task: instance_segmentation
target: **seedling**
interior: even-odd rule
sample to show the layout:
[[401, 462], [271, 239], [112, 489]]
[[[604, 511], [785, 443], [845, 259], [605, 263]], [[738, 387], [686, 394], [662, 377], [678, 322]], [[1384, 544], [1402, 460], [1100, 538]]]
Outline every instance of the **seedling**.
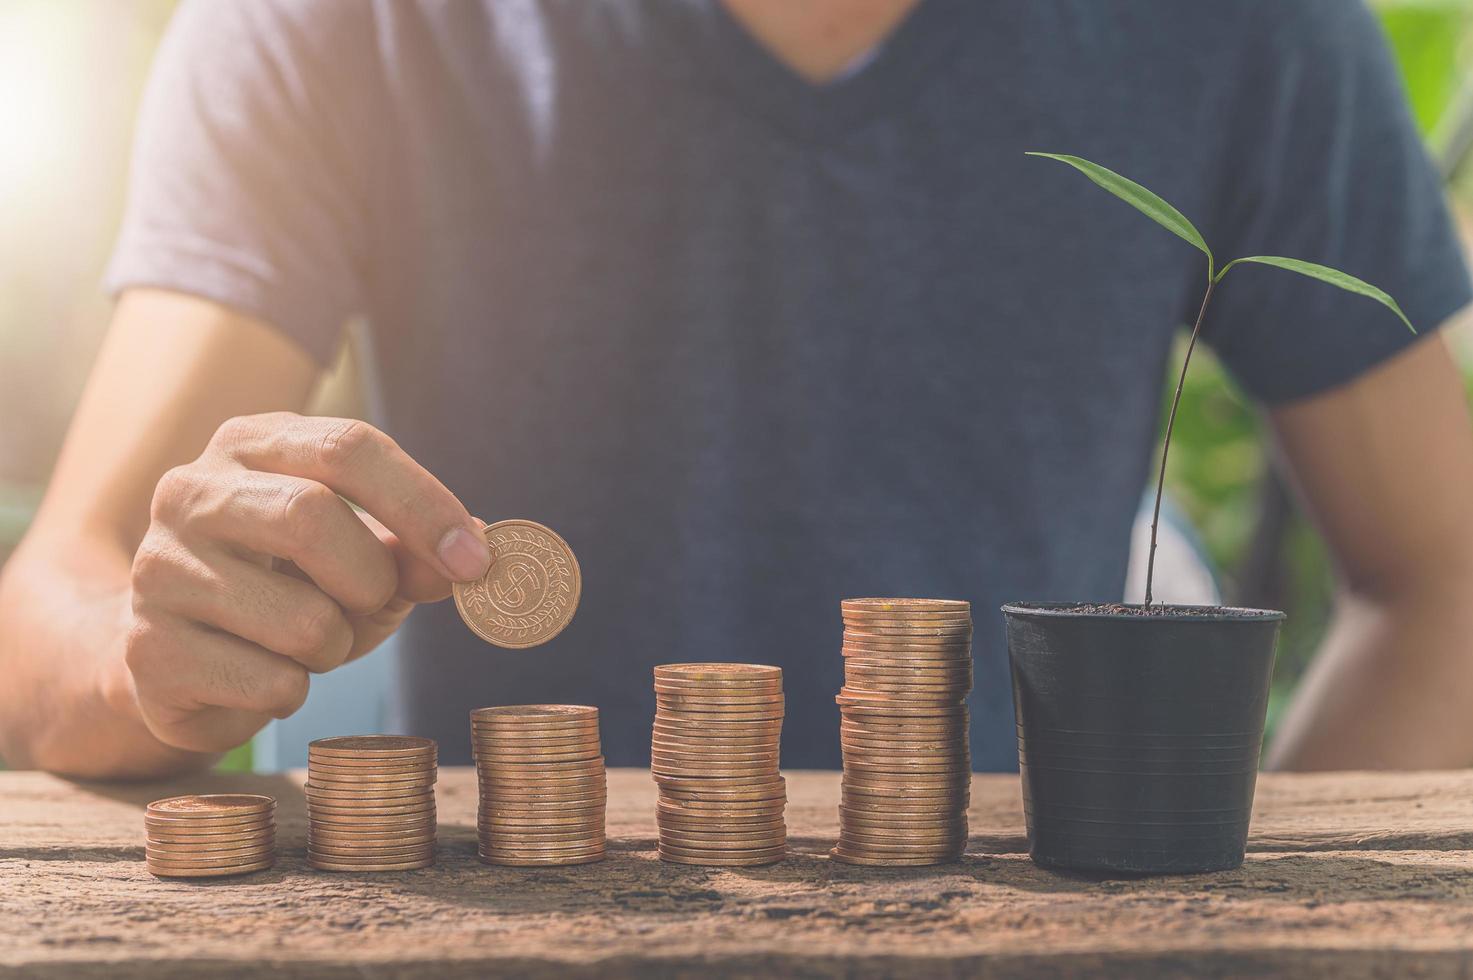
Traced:
[[1144, 187], [1106, 168], [1076, 156], [1031, 151], [1027, 155], [1055, 160], [1074, 167], [1099, 186], [1132, 206], [1204, 253], [1207, 259], [1207, 278], [1205, 291], [1182, 364], [1170, 410], [1162, 450], [1153, 511], [1143, 611], [1150, 612], [1160, 510], [1170, 443], [1187, 369], [1214, 290], [1231, 269], [1244, 262], [1273, 266], [1301, 274], [1378, 301], [1393, 311], [1415, 335], [1415, 329], [1393, 298], [1381, 289], [1333, 268], [1298, 259], [1276, 256], [1250, 256], [1233, 259], [1217, 270], [1212, 252], [1199, 232], [1179, 210]]

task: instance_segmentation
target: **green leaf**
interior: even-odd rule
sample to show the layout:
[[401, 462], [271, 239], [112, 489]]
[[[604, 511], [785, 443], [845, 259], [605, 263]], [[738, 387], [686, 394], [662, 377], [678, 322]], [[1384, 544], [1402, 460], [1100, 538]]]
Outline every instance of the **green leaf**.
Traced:
[[1275, 256], [1250, 256], [1233, 260], [1218, 273], [1215, 281], [1220, 281], [1231, 268], [1241, 263], [1257, 263], [1285, 269], [1331, 284], [1350, 292], [1376, 300], [1394, 312], [1414, 335], [1416, 330], [1393, 298], [1386, 292], [1357, 278], [1333, 268], [1297, 259]]
[[1074, 167], [1098, 185], [1131, 205], [1207, 255], [1209, 262], [1208, 275], [1212, 278], [1214, 261], [1212, 253], [1201, 235], [1189, 220], [1173, 206], [1146, 188], [1106, 168], [1077, 156], [1029, 151], [1026, 155], [1056, 160]]

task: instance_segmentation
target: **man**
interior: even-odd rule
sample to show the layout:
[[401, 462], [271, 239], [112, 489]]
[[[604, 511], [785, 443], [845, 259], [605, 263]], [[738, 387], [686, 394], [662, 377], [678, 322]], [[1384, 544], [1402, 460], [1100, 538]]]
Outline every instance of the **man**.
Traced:
[[[82, 775], [140, 776], [199, 765], [302, 704], [310, 676], [367, 652], [404, 621], [401, 691], [408, 730], [438, 737], [447, 762], [467, 756], [466, 710], [488, 702], [555, 701], [599, 704], [610, 763], [638, 764], [647, 744], [652, 663], [714, 659], [782, 664], [789, 698], [783, 761], [791, 768], [837, 764], [838, 599], [863, 593], [970, 597], [977, 620], [973, 753], [979, 769], [1016, 763], [998, 605], [1007, 599], [1118, 599], [1131, 523], [1151, 458], [1169, 344], [1204, 285], [1202, 256], [1086, 183], [1022, 155], [1028, 148], [1078, 153], [1140, 180], [1192, 214], [1221, 255], [1285, 254], [1333, 264], [1388, 289], [1427, 335], [1470, 298], [1462, 260], [1378, 30], [1364, 7], [1338, 0], [964, 2], [960, 0], [538, 0], [441, 3], [186, 3], [161, 50], [140, 125], [131, 202], [110, 275], [117, 315], [33, 531], [6, 570], [0, 597], [0, 750], [10, 762]], [[1207, 333], [1243, 387], [1267, 404], [1284, 454], [1339, 562], [1345, 587], [1330, 639], [1283, 726], [1275, 762], [1294, 767], [1465, 765], [1473, 760], [1473, 539], [1465, 489], [1473, 483], [1473, 429], [1443, 340], [1411, 338], [1380, 306], [1278, 272], [1243, 268], [1220, 296]], [[577, 549], [586, 585], [577, 621], [552, 644], [523, 653], [488, 648], [458, 622], [443, 597], [487, 564], [471, 516], [544, 520]], [[385, 427], [296, 416], [348, 317], [370, 321], [385, 385]]]

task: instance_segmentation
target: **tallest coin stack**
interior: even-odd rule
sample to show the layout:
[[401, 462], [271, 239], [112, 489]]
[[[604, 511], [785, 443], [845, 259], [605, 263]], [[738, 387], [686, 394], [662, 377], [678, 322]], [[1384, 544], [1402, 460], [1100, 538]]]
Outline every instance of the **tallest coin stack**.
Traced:
[[852, 599], [843, 601], [845, 684], [839, 695], [843, 773], [839, 840], [831, 856], [847, 863], [874, 865], [925, 865], [957, 860], [966, 848], [970, 778], [968, 715], [965, 700], [972, 684], [970, 604], [964, 601], [919, 599]]

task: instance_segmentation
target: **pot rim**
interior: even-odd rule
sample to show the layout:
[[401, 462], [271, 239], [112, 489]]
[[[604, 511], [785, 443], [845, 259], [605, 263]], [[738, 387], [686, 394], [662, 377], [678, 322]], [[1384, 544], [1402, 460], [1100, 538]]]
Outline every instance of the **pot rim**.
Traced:
[[[1283, 611], [1227, 606], [1214, 606], [1162, 603], [1163, 608], [1174, 610], [1166, 615], [1134, 616], [1102, 611], [1080, 611], [1076, 607], [1083, 603], [1076, 601], [1016, 601], [1003, 604], [1000, 608], [1003, 614], [1058, 619], [1090, 619], [1117, 622], [1137, 622], [1145, 624], [1153, 622], [1175, 623], [1184, 622], [1259, 622], [1282, 621], [1287, 618]], [[1222, 610], [1219, 612], [1189, 612], [1194, 609], [1207, 610]], [[1140, 606], [1139, 602], [1124, 605]]]

